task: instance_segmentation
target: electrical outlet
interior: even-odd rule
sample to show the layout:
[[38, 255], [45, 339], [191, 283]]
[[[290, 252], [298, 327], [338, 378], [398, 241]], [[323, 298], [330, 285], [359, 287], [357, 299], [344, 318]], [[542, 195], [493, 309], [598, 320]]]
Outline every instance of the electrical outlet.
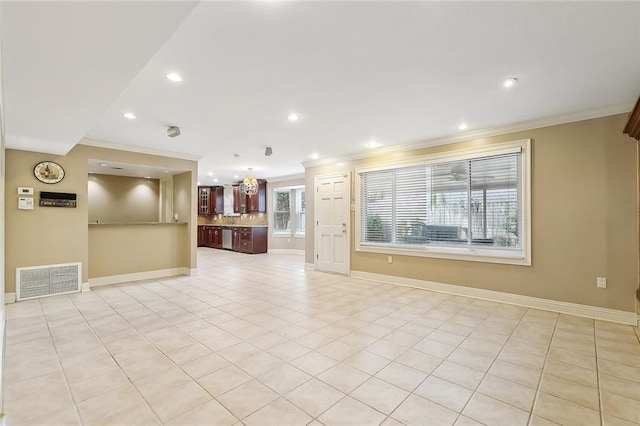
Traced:
[[393, 258], [392, 256], [388, 256], [388, 262], [389, 264], [393, 263]]
[[607, 288], [607, 281], [605, 277], [597, 277], [597, 287], [600, 288]]

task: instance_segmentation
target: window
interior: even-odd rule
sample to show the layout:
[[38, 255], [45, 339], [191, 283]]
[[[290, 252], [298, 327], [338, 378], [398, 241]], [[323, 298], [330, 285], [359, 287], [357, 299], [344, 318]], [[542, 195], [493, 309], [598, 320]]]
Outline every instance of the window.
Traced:
[[290, 236], [293, 232], [297, 236], [304, 236], [305, 232], [305, 190], [302, 186], [292, 188], [278, 188], [273, 190], [274, 208], [274, 218], [273, 233], [277, 234]]
[[290, 219], [291, 215], [290, 208], [290, 191], [288, 190], [284, 191], [274, 190], [274, 232], [290, 232]]
[[506, 263], [529, 264], [529, 201], [528, 157], [529, 141], [520, 141], [477, 150], [415, 159], [411, 162], [399, 163], [356, 171], [360, 189], [358, 207], [357, 250]]
[[301, 235], [305, 235], [305, 192], [304, 188], [295, 190], [296, 206], [297, 217], [296, 228], [296, 234]]

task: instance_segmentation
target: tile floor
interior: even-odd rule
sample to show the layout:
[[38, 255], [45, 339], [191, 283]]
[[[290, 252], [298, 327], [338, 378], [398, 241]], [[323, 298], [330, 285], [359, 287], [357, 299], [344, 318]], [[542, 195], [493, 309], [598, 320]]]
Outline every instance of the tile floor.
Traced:
[[198, 275], [95, 288], [90, 292], [7, 305], [7, 335], [4, 394], [8, 425], [280, 425], [553, 425], [640, 425], [640, 346], [636, 328], [565, 315], [303, 270], [303, 257], [292, 255], [247, 255], [200, 248]]

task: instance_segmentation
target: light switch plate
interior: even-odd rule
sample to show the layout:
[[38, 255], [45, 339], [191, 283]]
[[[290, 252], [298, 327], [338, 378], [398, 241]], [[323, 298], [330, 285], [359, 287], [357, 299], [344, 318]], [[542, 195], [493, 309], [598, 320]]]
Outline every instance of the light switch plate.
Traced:
[[17, 195], [34, 195], [34, 188], [30, 187], [18, 187], [17, 193], [19, 194]]

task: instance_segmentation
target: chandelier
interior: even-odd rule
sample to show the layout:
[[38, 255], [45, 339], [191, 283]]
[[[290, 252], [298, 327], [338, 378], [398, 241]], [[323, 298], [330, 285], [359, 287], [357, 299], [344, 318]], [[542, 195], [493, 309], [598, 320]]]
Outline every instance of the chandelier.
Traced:
[[257, 194], [258, 190], [258, 182], [256, 178], [254, 177], [245, 177], [242, 182], [242, 186], [245, 193], [245, 194], [249, 195], [253, 195]]

